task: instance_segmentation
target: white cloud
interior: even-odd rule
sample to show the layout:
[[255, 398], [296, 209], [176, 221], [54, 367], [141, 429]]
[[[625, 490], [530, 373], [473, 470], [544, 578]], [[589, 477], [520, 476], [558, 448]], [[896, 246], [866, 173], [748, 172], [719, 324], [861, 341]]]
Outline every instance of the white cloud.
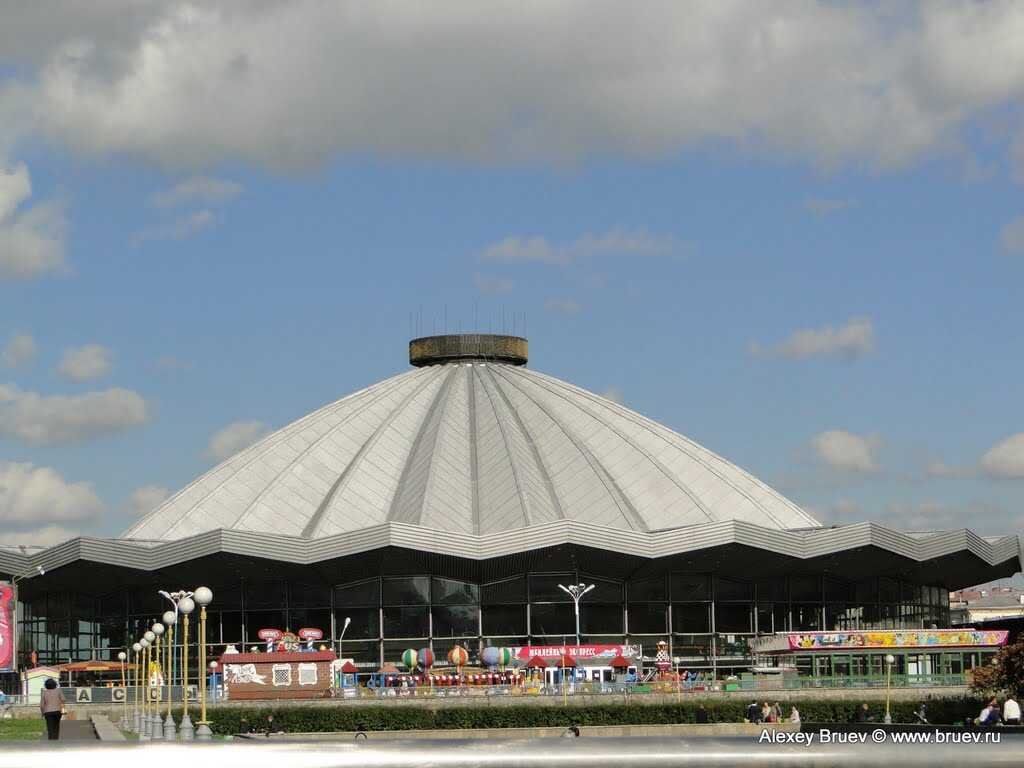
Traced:
[[81, 535], [79, 531], [56, 525], [48, 525], [40, 528], [24, 531], [3, 531], [2, 534], [4, 543], [14, 546], [19, 545], [50, 547]]
[[[26, 209], [21, 206], [32, 196], [30, 175], [26, 166], [21, 163], [11, 170], [4, 170], [2, 152], [0, 152], [0, 280], [26, 280], [66, 271], [64, 248], [65, 217], [62, 206], [54, 201], [44, 201]], [[0, 100], [3, 92], [0, 88]], [[0, 109], [0, 121], [3, 114]]]
[[827, 216], [847, 209], [853, 206], [854, 202], [848, 199], [820, 198], [809, 198], [804, 202], [804, 206], [807, 211], [817, 216]]
[[79, 382], [101, 378], [109, 374], [112, 366], [112, 354], [109, 349], [97, 344], [89, 344], [81, 347], [66, 349], [57, 370], [60, 375], [66, 379]]
[[600, 235], [585, 234], [571, 243], [560, 245], [552, 244], [544, 237], [510, 237], [484, 248], [480, 256], [484, 261], [506, 263], [540, 263], [564, 266], [585, 258], [608, 255], [619, 256], [633, 256], [662, 255], [670, 253], [674, 244], [670, 238], [656, 237], [644, 232], [629, 232], [621, 230], [612, 230]]
[[1024, 254], [1024, 216], [1018, 216], [1003, 227], [1000, 234], [1000, 240], [1003, 250], [1009, 253], [1018, 254]]
[[562, 299], [550, 299], [545, 302], [544, 307], [547, 311], [565, 315], [577, 314], [582, 310], [582, 306], [576, 301], [570, 298]]
[[15, 438], [34, 445], [53, 445], [79, 442], [91, 438], [121, 431], [145, 423], [148, 418], [147, 402], [135, 391], [117, 388], [70, 396], [61, 395], [46, 396], [33, 392], [23, 391], [12, 385], [0, 385], [0, 436]]
[[3, 92], [8, 108], [40, 132], [89, 154], [133, 153], [175, 167], [216, 164], [237, 157], [276, 167], [310, 165], [336, 153], [445, 156], [475, 160], [568, 159], [614, 151], [647, 154], [723, 140], [743, 148], [768, 148], [829, 164], [854, 161], [889, 167], [956, 143], [963, 126], [994, 107], [1019, 101], [1024, 89], [1024, 7], [1012, 1], [977, 3], [921, 2], [917, 4], [711, 1], [645, 3], [641, 14], [632, 4], [495, 0], [484, 14], [469, 0], [413, 8], [397, 0], [372, 3], [144, 3], [126, 1], [62, 5], [60, 13], [45, 13], [26, 2], [5, 10], [0, 46], [14, 68], [29, 71]]
[[185, 180], [166, 190], [157, 193], [153, 198], [153, 205], [159, 208], [168, 208], [191, 204], [217, 205], [229, 202], [239, 196], [244, 189], [241, 185], [232, 181], [202, 176], [197, 176]]
[[264, 424], [258, 421], [238, 421], [230, 424], [215, 433], [211, 436], [204, 454], [206, 458], [219, 462], [231, 457], [269, 434], [271, 430]]
[[481, 294], [488, 295], [504, 294], [509, 293], [513, 290], [514, 284], [512, 280], [505, 278], [485, 275], [478, 273], [474, 275], [474, 285]]
[[132, 245], [137, 246], [149, 241], [158, 240], [182, 240], [193, 236], [213, 226], [217, 219], [211, 210], [200, 210], [179, 218], [168, 224], [151, 228], [135, 233], [131, 239]]
[[94, 518], [103, 511], [104, 506], [97, 496], [90, 482], [68, 483], [52, 468], [35, 466], [30, 463], [19, 463], [0, 461], [0, 522], [13, 523], [64, 521], [76, 521]]
[[997, 443], [984, 454], [980, 461], [980, 469], [987, 475], [994, 478], [1011, 479], [1017, 479], [1024, 478], [1024, 433], [1016, 433]]
[[874, 328], [871, 320], [866, 318], [852, 318], [844, 325], [837, 328], [830, 326], [797, 330], [786, 340], [774, 346], [764, 347], [756, 342], [751, 343], [750, 351], [753, 356], [797, 360], [819, 357], [839, 357], [851, 360], [865, 356], [874, 350]]
[[148, 485], [134, 489], [127, 502], [127, 513], [133, 518], [141, 517], [149, 513], [170, 496], [170, 490], [164, 487], [155, 485]]
[[873, 473], [878, 471], [877, 451], [880, 446], [880, 441], [877, 437], [859, 435], [841, 430], [829, 430], [816, 435], [811, 441], [811, 446], [817, 459], [832, 469], [857, 473]]
[[15, 368], [29, 363], [34, 359], [37, 350], [35, 340], [29, 333], [18, 333], [11, 336], [8, 342], [0, 352], [0, 360], [6, 367]]

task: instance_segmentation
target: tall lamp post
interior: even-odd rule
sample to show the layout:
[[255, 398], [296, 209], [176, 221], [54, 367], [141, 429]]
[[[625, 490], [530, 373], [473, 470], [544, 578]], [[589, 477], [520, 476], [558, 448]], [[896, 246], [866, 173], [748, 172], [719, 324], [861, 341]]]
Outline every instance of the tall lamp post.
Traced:
[[200, 703], [200, 718], [195, 736], [199, 740], [211, 740], [212, 734], [207, 717], [206, 705], [207, 701], [207, 687], [205, 678], [207, 665], [206, 658], [206, 608], [212, 602], [213, 594], [209, 588], [201, 586], [195, 589], [193, 593], [193, 599], [200, 608], [199, 647], [198, 676]]
[[127, 710], [127, 699], [126, 666], [127, 655], [124, 651], [120, 651], [117, 657], [120, 662], [121, 670], [121, 678], [123, 699], [122, 716], [120, 723], [120, 727], [122, 731], [129, 729], [129, 724]]
[[141, 729], [139, 735], [140, 740], [147, 741], [151, 739], [152, 735], [152, 721], [150, 716], [149, 697], [149, 673], [151, 654], [151, 648], [156, 638], [155, 633], [147, 629], [140, 643], [143, 647], [144, 651], [144, 659], [145, 671], [144, 675], [145, 687], [142, 709], [142, 720]]
[[887, 654], [885, 657], [886, 669], [886, 708], [884, 718], [884, 723], [891, 723], [892, 721], [890, 707], [890, 698], [891, 670], [892, 666], [895, 661], [895, 657], [891, 654]]
[[187, 593], [177, 601], [178, 610], [183, 616], [181, 661], [182, 677], [182, 696], [183, 712], [180, 729], [180, 736], [183, 741], [189, 741], [194, 740], [194, 728], [189, 715], [188, 672], [189, 615], [195, 610], [196, 605], [190, 593]]
[[[156, 637], [156, 641], [151, 652], [161, 671], [160, 680], [165, 685], [167, 681], [166, 676], [167, 672], [165, 664], [165, 653], [161, 655], [161, 648], [166, 649], [167, 641], [164, 637], [167, 632], [167, 628], [163, 623], [157, 622], [151, 626], [151, 631]], [[159, 683], [156, 687], [156, 699], [151, 703], [150, 720], [151, 725], [150, 735], [155, 740], [163, 740], [163, 727], [160, 717], [160, 705], [162, 701], [162, 689]]]
[[133, 694], [133, 730], [137, 735], [140, 731], [140, 718], [139, 705], [140, 679], [139, 674], [141, 669], [140, 654], [143, 648], [140, 642], [136, 642], [131, 646], [134, 656], [135, 670]]
[[[168, 741], [175, 740], [177, 733], [177, 727], [172, 715], [173, 661], [174, 631], [177, 620], [177, 611], [165, 611], [162, 617], [163, 621], [167, 626], [167, 638], [165, 642], [165, 656], [167, 660], [167, 667], [165, 675], [165, 681], [167, 688], [167, 711], [166, 718], [163, 723], [163, 738]], [[165, 591], [159, 594], [166, 595]], [[157, 722], [160, 719], [158, 713]]]
[[342, 648], [343, 638], [346, 631], [351, 622], [351, 617], [346, 617], [344, 621], [343, 628], [340, 634], [338, 642], [338, 657], [339, 659], [343, 657]]
[[559, 584], [558, 587], [571, 596], [574, 602], [575, 616], [575, 623], [576, 645], [580, 645], [580, 618], [579, 603], [583, 596], [591, 591], [595, 588], [594, 584], [587, 585], [583, 583], [568, 585]]

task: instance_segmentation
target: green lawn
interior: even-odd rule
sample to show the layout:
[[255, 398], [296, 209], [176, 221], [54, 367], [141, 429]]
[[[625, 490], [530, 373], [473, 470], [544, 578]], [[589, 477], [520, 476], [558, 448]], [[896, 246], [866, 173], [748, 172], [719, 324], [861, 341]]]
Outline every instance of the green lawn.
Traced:
[[0, 741], [23, 740], [39, 740], [45, 730], [45, 722], [40, 718], [29, 718], [25, 719], [0, 719]]

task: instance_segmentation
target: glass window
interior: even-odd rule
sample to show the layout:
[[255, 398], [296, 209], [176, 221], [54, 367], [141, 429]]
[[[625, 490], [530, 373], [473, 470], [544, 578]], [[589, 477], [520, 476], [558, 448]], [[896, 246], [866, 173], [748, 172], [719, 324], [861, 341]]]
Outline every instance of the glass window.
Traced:
[[616, 602], [621, 604], [623, 597], [623, 583], [606, 579], [585, 575], [579, 580], [587, 585], [594, 584], [594, 589], [587, 594], [585, 601], [604, 603], [609, 603]]
[[879, 602], [892, 603], [900, 602], [900, 593], [899, 584], [896, 580], [884, 577], [880, 577], [878, 586], [879, 592]]
[[672, 632], [677, 633], [685, 633], [689, 634], [710, 632], [710, 606], [705, 603], [673, 603], [672, 608]]
[[283, 610], [278, 611], [245, 611], [245, 619], [246, 643], [250, 645], [264, 643], [258, 636], [258, 631], [265, 628], [286, 630], [286, 616]]
[[628, 629], [630, 634], [663, 634], [667, 632], [667, 605], [663, 603], [630, 603], [628, 607]]
[[773, 605], [761, 603], [757, 607], [757, 632], [761, 634], [769, 634], [775, 631], [773, 628]]
[[824, 578], [824, 584], [825, 600], [828, 602], [841, 602], [854, 601], [855, 586], [848, 582], [831, 578]]
[[430, 601], [430, 581], [427, 576], [419, 577], [395, 577], [382, 579], [382, 599], [385, 606], [392, 605], [396, 606], [405, 605], [428, 605]]
[[820, 614], [821, 610], [819, 604], [793, 604], [791, 608], [792, 627], [793, 631], [809, 631], [820, 630], [821, 615]]
[[715, 601], [753, 601], [753, 585], [752, 583], [717, 577], [716, 584]]
[[584, 601], [581, 605], [581, 632], [592, 634], [623, 633], [623, 613], [621, 603], [607, 604], [596, 603], [588, 604]]
[[698, 574], [673, 572], [670, 579], [671, 587], [671, 597], [673, 601], [711, 600], [710, 581], [708, 574]]
[[751, 618], [751, 606], [747, 604], [715, 603], [715, 630], [719, 633], [748, 633], [752, 631]]
[[854, 586], [855, 596], [855, 601], [863, 603], [872, 603], [877, 602], [878, 597], [877, 592], [877, 584], [874, 578], [856, 582]]
[[358, 606], [371, 606], [376, 607], [380, 606], [380, 587], [378, 579], [371, 579], [336, 587], [335, 592], [335, 609], [342, 612], [349, 607]]
[[775, 579], [757, 582], [756, 587], [758, 601], [767, 602], [788, 602], [788, 595], [786, 582], [784, 578]]
[[440, 606], [434, 605], [433, 610], [433, 634], [434, 638], [477, 636], [479, 632], [478, 617], [478, 608], [474, 605], [462, 605]]
[[401, 607], [388, 607], [384, 609], [384, 636], [391, 638], [410, 638], [425, 637], [429, 635], [429, 609], [425, 606], [405, 606]]
[[460, 581], [438, 578], [433, 578], [432, 583], [432, 601], [434, 605], [456, 605], [475, 604], [479, 602], [479, 589], [477, 585]]
[[627, 585], [629, 601], [666, 601], [668, 597], [667, 590], [666, 580], [664, 576], [659, 576], [632, 581]]
[[329, 608], [326, 609], [298, 609], [290, 611], [287, 625], [290, 630], [297, 633], [299, 629], [306, 628], [322, 629], [325, 643], [331, 641], [331, 613]]
[[822, 597], [821, 585], [819, 579], [813, 576], [794, 576], [790, 578], [790, 589], [791, 599], [793, 602], [804, 601], [821, 601]]
[[357, 608], [336, 609], [335, 618], [336, 631], [340, 634], [346, 617], [352, 619], [345, 633], [345, 639], [369, 639], [379, 637], [379, 609], [375, 607], [361, 607]]
[[916, 603], [922, 603], [922, 588], [918, 585], [905, 582], [901, 584], [901, 593], [903, 602]]
[[526, 605], [485, 605], [482, 610], [483, 634], [487, 636], [525, 635], [527, 630]]
[[331, 590], [328, 586], [321, 584], [291, 584], [289, 608], [331, 608]]
[[532, 604], [530, 610], [530, 627], [532, 635], [575, 635], [575, 618], [573, 609], [571, 605], [550, 604]]
[[559, 584], [569, 585], [578, 583], [572, 574], [539, 574], [530, 576], [530, 602], [571, 602], [572, 598], [559, 588]]
[[227, 611], [219, 613], [219, 625], [212, 623], [208, 626], [208, 642], [239, 645], [243, 642], [242, 627], [242, 613], [238, 611]]
[[526, 585], [524, 576], [483, 585], [481, 592], [482, 602], [489, 605], [526, 602]]
[[246, 611], [253, 609], [283, 609], [286, 604], [285, 585], [284, 581], [258, 581], [245, 583], [245, 605]]
[[357, 641], [350, 641], [346, 639], [341, 645], [341, 658], [351, 658], [356, 665], [364, 672], [376, 671], [379, 667], [379, 646], [377, 642]]

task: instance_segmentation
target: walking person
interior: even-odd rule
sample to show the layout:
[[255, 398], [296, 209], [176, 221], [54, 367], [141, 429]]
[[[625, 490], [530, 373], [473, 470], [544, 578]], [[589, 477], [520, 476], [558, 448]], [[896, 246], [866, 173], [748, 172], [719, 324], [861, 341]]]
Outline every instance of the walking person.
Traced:
[[45, 682], [43, 691], [40, 696], [40, 709], [46, 723], [48, 740], [59, 740], [61, 718], [64, 713], [66, 703], [62, 692], [53, 678], [48, 678]]
[[1015, 700], [1011, 693], [1004, 702], [1003, 713], [1003, 722], [1008, 725], [1020, 725], [1021, 721], [1021, 714], [1020, 705]]

